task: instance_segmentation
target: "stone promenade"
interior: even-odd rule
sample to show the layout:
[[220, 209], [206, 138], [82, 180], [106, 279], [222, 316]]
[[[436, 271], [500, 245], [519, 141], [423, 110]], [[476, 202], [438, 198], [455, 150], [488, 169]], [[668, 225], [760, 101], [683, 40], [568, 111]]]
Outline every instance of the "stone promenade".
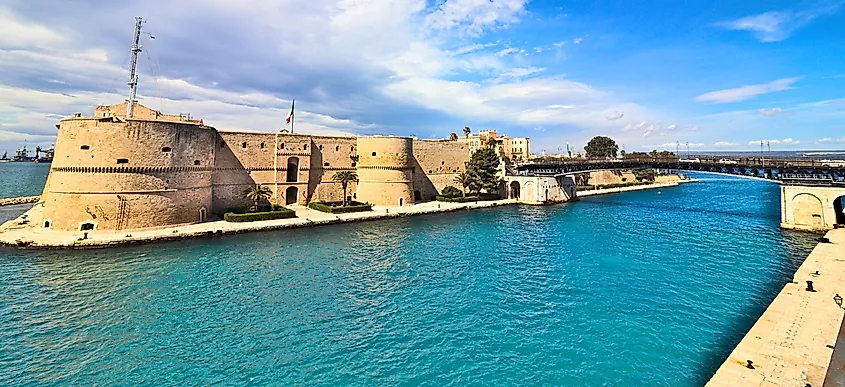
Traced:
[[[753, 386], [774, 386], [821, 387], [824, 382], [845, 310], [834, 302], [835, 293], [845, 297], [845, 229], [834, 229], [825, 234], [831, 243], [819, 243], [794, 275], [793, 281], [787, 284], [710, 380], [707, 386], [730, 386], [734, 387]], [[807, 281], [812, 281], [814, 291], [807, 291]], [[752, 361], [752, 368], [748, 367], [748, 360]]]

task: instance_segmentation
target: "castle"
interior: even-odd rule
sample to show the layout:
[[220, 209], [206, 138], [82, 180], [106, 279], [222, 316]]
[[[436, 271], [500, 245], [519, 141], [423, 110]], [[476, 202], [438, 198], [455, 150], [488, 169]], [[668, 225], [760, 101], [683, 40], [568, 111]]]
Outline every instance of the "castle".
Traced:
[[312, 201], [342, 200], [342, 186], [331, 179], [337, 171], [348, 170], [358, 173], [359, 182], [349, 186], [351, 199], [383, 206], [405, 206], [431, 200], [463, 170], [471, 154], [468, 142], [448, 140], [419, 140], [414, 138], [386, 136], [347, 137], [217, 130], [185, 115], [166, 115], [133, 102], [131, 118], [127, 118], [127, 103], [96, 107], [93, 116], [75, 115], [60, 122], [53, 163], [42, 197], [44, 208], [41, 226], [48, 229], [69, 231], [120, 230], [167, 227], [202, 222], [219, 215], [227, 209], [248, 203], [241, 195], [246, 186], [259, 183], [273, 190], [271, 202], [287, 205], [305, 205]]

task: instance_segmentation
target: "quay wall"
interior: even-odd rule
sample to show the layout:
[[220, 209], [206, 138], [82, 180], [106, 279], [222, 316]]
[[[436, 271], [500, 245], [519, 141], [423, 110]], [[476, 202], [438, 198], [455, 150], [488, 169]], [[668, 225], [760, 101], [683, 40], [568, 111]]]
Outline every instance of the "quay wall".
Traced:
[[845, 213], [843, 213], [843, 204], [845, 204], [845, 188], [838, 187], [799, 186], [784, 185], [781, 188], [781, 226], [785, 228], [812, 231], [822, 231], [834, 228], [834, 224], [845, 224]]

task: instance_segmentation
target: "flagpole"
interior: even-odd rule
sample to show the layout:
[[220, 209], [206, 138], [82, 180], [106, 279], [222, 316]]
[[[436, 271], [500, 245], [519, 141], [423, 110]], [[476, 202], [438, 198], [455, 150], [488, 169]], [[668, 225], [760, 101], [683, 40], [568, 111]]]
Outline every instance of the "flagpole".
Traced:
[[294, 131], [295, 113], [295, 100], [296, 99], [292, 100], [291, 119], [291, 132], [293, 135]]

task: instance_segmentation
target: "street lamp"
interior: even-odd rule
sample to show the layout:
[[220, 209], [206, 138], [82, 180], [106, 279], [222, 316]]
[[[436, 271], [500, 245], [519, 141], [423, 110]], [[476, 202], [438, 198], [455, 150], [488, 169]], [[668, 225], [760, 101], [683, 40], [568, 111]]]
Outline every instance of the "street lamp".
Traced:
[[833, 298], [836, 304], [840, 307], [842, 307], [843, 301], [843, 297], [841, 296], [837, 293]]

